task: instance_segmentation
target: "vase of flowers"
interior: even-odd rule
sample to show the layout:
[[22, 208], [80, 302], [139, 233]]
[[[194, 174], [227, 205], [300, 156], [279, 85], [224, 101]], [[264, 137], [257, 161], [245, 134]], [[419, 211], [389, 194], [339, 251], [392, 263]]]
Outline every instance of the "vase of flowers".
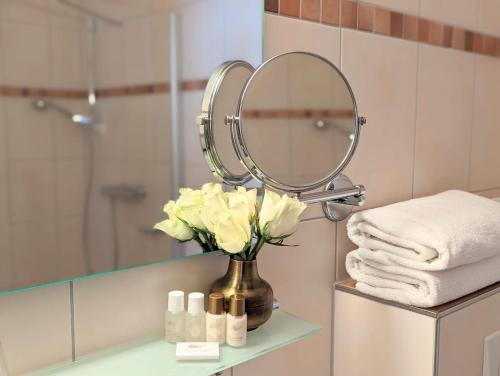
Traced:
[[266, 190], [261, 201], [257, 199], [257, 190], [240, 187], [225, 193], [220, 184], [206, 183], [198, 190], [187, 188], [180, 189], [180, 195], [177, 201], [169, 201], [163, 209], [169, 215], [167, 219], [157, 224], [155, 228], [165, 232], [182, 242], [194, 240], [201, 246], [204, 252], [219, 250], [230, 257], [228, 269], [225, 275], [214, 282], [211, 287], [211, 292], [222, 292], [228, 302], [230, 296], [237, 293], [245, 296], [249, 331], [256, 328], [268, 320], [272, 312], [273, 294], [271, 286], [259, 276], [257, 265], [257, 256], [265, 244], [285, 247], [284, 240], [296, 231], [306, 205], [295, 198]]

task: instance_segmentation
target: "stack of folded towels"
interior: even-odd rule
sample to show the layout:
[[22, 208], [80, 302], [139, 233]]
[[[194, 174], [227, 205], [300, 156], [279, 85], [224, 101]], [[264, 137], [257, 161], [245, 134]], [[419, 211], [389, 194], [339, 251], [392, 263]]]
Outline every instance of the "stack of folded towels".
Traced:
[[432, 307], [458, 298], [494, 283], [500, 280], [500, 202], [465, 192], [453, 190], [427, 197], [410, 200], [383, 207], [355, 213], [350, 219], [347, 227], [349, 237], [359, 248], [349, 253], [346, 260], [347, 271], [352, 278], [357, 281], [356, 288], [366, 294], [406, 304], [422, 307]]

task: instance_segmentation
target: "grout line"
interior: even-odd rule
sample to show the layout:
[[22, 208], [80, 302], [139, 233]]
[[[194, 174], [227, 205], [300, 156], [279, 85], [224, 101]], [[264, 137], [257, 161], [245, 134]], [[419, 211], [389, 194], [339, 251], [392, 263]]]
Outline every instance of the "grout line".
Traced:
[[69, 283], [70, 291], [70, 311], [71, 333], [71, 346], [72, 358], [72, 362], [76, 362], [76, 347], [75, 330], [74, 309], [74, 281], [70, 281]]
[[476, 88], [478, 69], [477, 70], [478, 62], [478, 56], [474, 56], [473, 71], [472, 99], [471, 108], [471, 117], [469, 127], [469, 148], [468, 153], [469, 151], [468, 160], [468, 185], [467, 189], [470, 190], [472, 189], [472, 159], [473, 139], [475, 119]]
[[[335, 351], [334, 353], [335, 333], [335, 314], [334, 316], [335, 308], [335, 290], [333, 289], [331, 293], [332, 294], [331, 313], [331, 328], [330, 333], [331, 331], [330, 346], [330, 376], [334, 376], [334, 357]], [[333, 276], [334, 286], [337, 281], [338, 252], [338, 237], [339, 225], [338, 227], [339, 222], [338, 221], [334, 223], [335, 225], [335, 231], [334, 248], [335, 246], [334, 255], [334, 265]]]
[[[417, 40], [415, 41], [417, 45], [417, 58], [416, 62], [415, 85], [415, 105], [414, 114], [413, 137], [413, 147], [412, 170], [412, 176], [411, 197], [414, 198], [415, 196], [415, 173], [416, 151], [416, 141], [417, 131], [418, 109], [418, 95], [419, 91], [418, 89], [420, 62], [420, 57], [421, 45], [418, 41], [418, 18], [417, 21]], [[418, 0], [418, 17], [420, 17], [421, 9], [421, 0]], [[404, 30], [404, 21], [403, 23], [403, 32]], [[405, 34], [403, 33], [403, 39]]]

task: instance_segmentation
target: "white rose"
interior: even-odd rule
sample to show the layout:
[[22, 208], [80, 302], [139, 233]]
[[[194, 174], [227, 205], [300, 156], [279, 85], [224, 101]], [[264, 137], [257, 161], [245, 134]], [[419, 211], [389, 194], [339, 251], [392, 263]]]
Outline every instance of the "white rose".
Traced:
[[179, 190], [180, 196], [176, 202], [178, 209], [176, 215], [181, 219], [188, 223], [190, 227], [203, 231], [207, 230], [200, 216], [204, 202], [203, 197], [201, 190], [194, 190], [190, 188], [182, 188]]
[[250, 242], [251, 236], [251, 229], [250, 222], [246, 218], [236, 215], [230, 211], [225, 211], [219, 215], [214, 227], [215, 231], [214, 231], [216, 240], [219, 247], [229, 253], [235, 254], [244, 250]]
[[229, 208], [240, 211], [242, 215], [247, 217], [250, 221], [254, 218], [256, 213], [257, 195], [257, 189], [252, 189], [247, 191], [245, 187], [238, 187], [237, 189], [226, 193], [227, 200]]
[[215, 233], [215, 224], [220, 214], [229, 210], [229, 206], [228, 206], [224, 192], [220, 192], [212, 191], [203, 196], [203, 209], [200, 214], [200, 217], [203, 222], [206, 229], [211, 233]]
[[204, 195], [214, 193], [221, 193], [223, 192], [222, 185], [218, 183], [214, 183], [210, 182], [202, 185], [201, 190], [201, 191]]
[[181, 241], [185, 241], [190, 240], [194, 237], [194, 233], [192, 229], [179, 219], [176, 214], [178, 210], [178, 208], [174, 201], [170, 201], [165, 205], [164, 210], [168, 215], [169, 218], [163, 221], [156, 224], [154, 228], [164, 232], [173, 237]]
[[294, 198], [290, 198], [285, 194], [281, 196], [274, 192], [266, 190], [265, 194], [259, 214], [259, 226], [261, 233], [272, 238], [277, 238], [290, 235], [295, 232], [300, 221], [300, 218], [307, 205]]

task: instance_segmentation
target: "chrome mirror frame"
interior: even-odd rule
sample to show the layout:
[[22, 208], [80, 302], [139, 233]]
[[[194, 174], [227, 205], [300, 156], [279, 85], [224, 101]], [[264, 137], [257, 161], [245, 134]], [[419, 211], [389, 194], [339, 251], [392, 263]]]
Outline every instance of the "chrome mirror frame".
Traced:
[[[364, 185], [354, 185], [348, 177], [341, 174], [352, 158], [357, 147], [362, 127], [367, 121], [364, 117], [359, 116], [355, 97], [351, 87], [346, 78], [336, 66], [326, 59], [318, 55], [308, 52], [294, 51], [272, 57], [255, 69], [249, 64], [243, 61], [230, 61], [221, 65], [210, 78], [203, 98], [201, 115], [197, 117], [197, 123], [200, 127], [200, 137], [202, 149], [210, 169], [217, 178], [230, 185], [242, 185], [254, 178], [265, 186], [296, 195], [300, 201], [310, 204], [315, 203], [321, 203], [326, 217], [333, 221], [340, 221], [346, 218], [355, 206], [364, 205], [365, 189]], [[293, 185], [280, 182], [263, 172], [252, 158], [244, 139], [243, 130], [244, 120], [243, 116], [244, 100], [252, 81], [268, 64], [272, 64], [276, 59], [291, 54], [302, 54], [318, 58], [335, 70], [342, 79], [348, 90], [352, 100], [354, 116], [354, 137], [346, 154], [338, 166], [327, 176], [315, 182], [303, 185]], [[226, 115], [224, 121], [226, 125], [231, 127], [231, 140], [237, 156], [243, 166], [247, 169], [248, 173], [240, 175], [232, 174], [222, 163], [216, 150], [213, 135], [213, 114], [214, 100], [223, 81], [226, 77], [228, 72], [235, 67], [246, 67], [252, 72], [243, 87], [235, 113]], [[324, 187], [322, 191], [309, 193], [308, 192]]]
[[252, 179], [251, 173], [238, 174], [234, 174], [225, 167], [216, 149], [216, 145], [213, 134], [213, 126], [215, 99], [225, 78], [232, 69], [240, 67], [248, 69], [251, 74], [254, 70], [254, 67], [245, 61], [236, 60], [226, 62], [219, 66], [211, 76], [208, 82], [203, 96], [201, 113], [196, 119], [196, 123], [199, 127], [199, 133], [202, 151], [209, 167], [213, 175], [220, 181], [229, 185], [243, 185]]
[[[282, 191], [294, 193], [301, 193], [310, 191], [318, 188], [330, 182], [343, 171], [351, 159], [357, 147], [360, 135], [361, 126], [364, 118], [360, 118], [358, 114], [356, 102], [352, 89], [345, 77], [336, 66], [326, 59], [318, 55], [307, 52], [290, 52], [275, 56], [266, 61], [254, 71], [247, 81], [239, 98], [236, 116], [227, 118], [227, 123], [231, 126], [231, 130], [233, 145], [240, 160], [253, 177], [266, 185]], [[301, 54], [315, 57], [327, 64], [338, 73], [347, 87], [352, 100], [355, 124], [354, 135], [350, 148], [337, 168], [324, 178], [312, 183], [303, 185], [291, 185], [280, 182], [263, 172], [252, 158], [244, 139], [243, 132], [244, 121], [243, 114], [244, 100], [252, 81], [260, 72], [263, 69], [277, 59], [292, 54]]]

